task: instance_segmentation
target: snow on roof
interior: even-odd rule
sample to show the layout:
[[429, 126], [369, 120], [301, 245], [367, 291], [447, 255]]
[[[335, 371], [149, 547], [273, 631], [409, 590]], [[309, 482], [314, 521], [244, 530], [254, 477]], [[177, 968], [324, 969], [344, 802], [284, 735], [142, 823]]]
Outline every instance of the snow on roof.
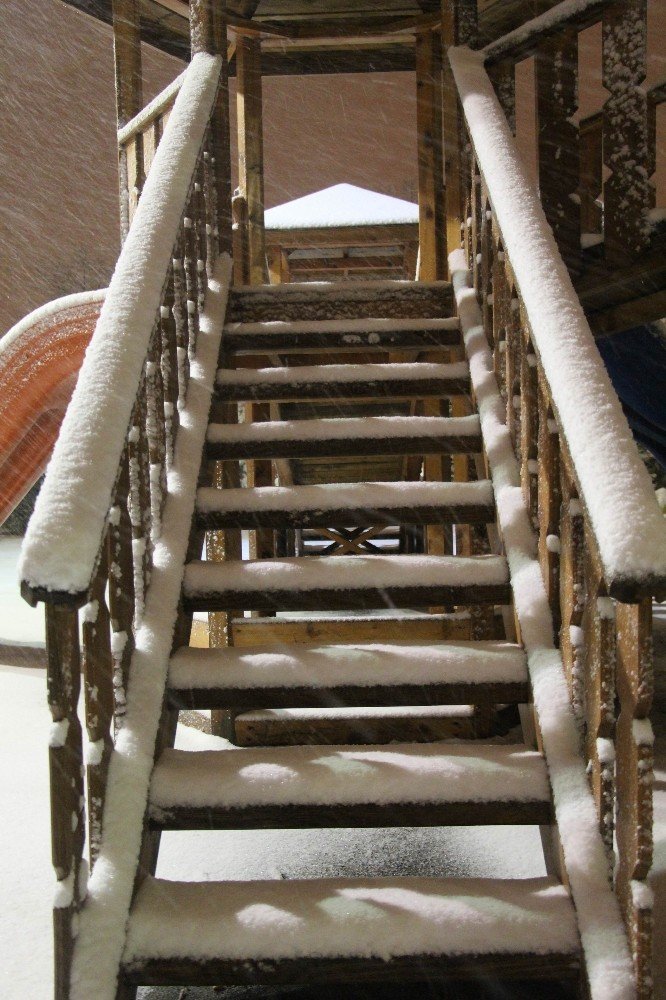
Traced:
[[332, 186], [265, 211], [265, 228], [273, 230], [285, 230], [301, 228], [330, 228], [342, 226], [356, 226], [394, 224], [413, 224], [418, 222], [418, 205], [410, 202], [349, 184], [344, 183]]

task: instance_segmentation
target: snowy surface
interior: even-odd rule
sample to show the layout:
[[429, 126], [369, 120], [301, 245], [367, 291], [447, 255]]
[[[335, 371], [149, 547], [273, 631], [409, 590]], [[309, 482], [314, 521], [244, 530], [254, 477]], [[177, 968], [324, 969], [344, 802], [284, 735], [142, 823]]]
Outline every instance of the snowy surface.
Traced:
[[118, 130], [118, 145], [124, 145], [131, 136], [138, 132], [144, 131], [146, 124], [156, 117], [167, 108], [179, 92], [185, 80], [185, 71], [183, 71], [135, 116], [122, 128]]
[[26, 344], [31, 338], [40, 336], [52, 323], [55, 319], [60, 320], [70, 316], [75, 317], [80, 314], [88, 315], [90, 306], [103, 302], [106, 295], [106, 288], [76, 293], [55, 299], [37, 308], [24, 317], [4, 334], [0, 339], [0, 359], [10, 351], [25, 351]]
[[304, 746], [194, 752], [165, 749], [154, 770], [149, 801], [154, 815], [175, 806], [230, 808], [266, 804], [274, 805], [307, 804], [493, 802], [498, 801], [549, 802], [550, 792], [542, 755], [521, 746], [481, 746], [397, 743], [386, 747], [326, 746]]
[[210, 443], [223, 444], [228, 442], [243, 443], [266, 441], [320, 441], [335, 440], [427, 437], [442, 438], [454, 436], [479, 436], [479, 421], [476, 415], [461, 417], [382, 416], [357, 418], [324, 418], [312, 420], [271, 421], [243, 424], [210, 424], [206, 437]]
[[650, 477], [639, 456], [633, 437], [554, 239], [534, 187], [517, 152], [514, 139], [485, 70], [482, 55], [459, 47], [448, 52], [482, 174], [485, 178], [506, 253], [530, 321], [534, 347], [542, 363], [558, 419], [570, 451], [583, 500], [596, 537], [607, 582], [666, 576], [666, 523], [656, 502]]
[[135, 915], [130, 922], [125, 960], [170, 956], [246, 958], [250, 941], [254, 958], [314, 956], [376, 956], [387, 959], [393, 955], [494, 953], [498, 952], [567, 953], [577, 950], [575, 922], [565, 889], [549, 880], [489, 882], [416, 879], [302, 882], [284, 881], [192, 885], [148, 879], [139, 893]]
[[20, 573], [31, 586], [74, 593], [86, 592], [93, 572], [139, 382], [185, 200], [217, 88], [219, 59], [200, 53], [193, 58], [153, 162], [129, 233], [117, 265], [68, 410], [26, 535]]
[[549, 10], [538, 16], [533, 18], [514, 30], [505, 34], [499, 41], [491, 43], [481, 50], [485, 61], [494, 56], [515, 46], [555, 26], [573, 15], [581, 15], [585, 12], [594, 13], [597, 9], [601, 12], [608, 0], [563, 0]]
[[266, 560], [252, 560], [221, 563], [194, 561], [185, 566], [184, 591], [189, 597], [221, 591], [257, 591], [286, 590], [291, 591], [376, 589], [380, 591], [384, 588], [492, 585], [507, 584], [508, 578], [506, 560], [499, 556], [480, 556], [476, 557], [355, 555], [337, 557], [333, 560], [293, 558]]
[[560, 653], [553, 645], [553, 624], [537, 554], [537, 546], [520, 485], [520, 474], [505, 420], [505, 406], [500, 396], [478, 304], [471, 285], [463, 250], [453, 252], [449, 259], [474, 392], [479, 410], [485, 446], [495, 491], [499, 524], [510, 569], [515, 608], [527, 657], [535, 705], [548, 765], [560, 838], [584, 947], [592, 1000], [633, 1000], [635, 993], [632, 964], [619, 908], [608, 881], [607, 862], [598, 827], [596, 810], [580, 751], [579, 740]]
[[[125, 925], [131, 899], [155, 743], [161, 712], [188, 538], [183, 526], [191, 522], [210, 399], [213, 387], [232, 264], [228, 257], [219, 259], [208, 285], [205, 310], [201, 316], [197, 350], [192, 362], [186, 406], [182, 409], [160, 540], [156, 541], [151, 585], [148, 591], [144, 619], [136, 634], [136, 647], [131, 664], [124, 724], [119, 733], [110, 762], [103, 833], [99, 856], [90, 880], [87, 904], [82, 912], [72, 974], [72, 1000], [115, 1000], [118, 965], [124, 943]], [[99, 949], [99, 941], [105, 940], [105, 949]]]
[[495, 502], [490, 481], [481, 481], [470, 483], [443, 483], [420, 481], [400, 481], [341, 484], [336, 483], [294, 487], [262, 487], [250, 489], [219, 489], [211, 487], [199, 488], [197, 495], [197, 509], [202, 512], [221, 511], [295, 511], [348, 509], [381, 510], [393, 507], [450, 505], [454, 506], [477, 505], [491, 505]]
[[418, 223], [419, 212], [417, 204], [349, 184], [343, 183], [313, 193], [265, 211], [265, 226], [267, 230], [285, 230], [305, 228], [329, 228], [343, 226], [362, 226]]
[[409, 363], [365, 364], [332, 364], [316, 366], [278, 367], [255, 369], [219, 369], [217, 376], [217, 384], [250, 386], [259, 385], [293, 385], [344, 382], [372, 382], [392, 380], [445, 379], [465, 379], [470, 371], [466, 363], [460, 362], [447, 364], [420, 362]]
[[43, 607], [31, 608], [19, 595], [17, 567], [22, 540], [18, 537], [4, 536], [0, 538], [0, 645], [43, 645], [45, 636], [44, 613]]
[[344, 685], [371, 686], [378, 684], [403, 684], [523, 682], [527, 675], [524, 655], [519, 646], [503, 642], [436, 642], [430, 644], [403, 642], [340, 645], [304, 644], [291, 648], [275, 647], [206, 649], [183, 647], [172, 658], [169, 674], [170, 686], [177, 689], [226, 687], [249, 688], [278, 687], [334, 687]]
[[[264, 321], [247, 323], [233, 322], [225, 325], [224, 332], [228, 333], [253, 335], [258, 334], [266, 334], [323, 332], [349, 334], [351, 344], [355, 343], [353, 336], [368, 333], [377, 333], [401, 331], [430, 331], [458, 329], [459, 323], [457, 317], [416, 319], [412, 318], [371, 318], [365, 319]], [[294, 285], [285, 285], [284, 288], [292, 288]], [[347, 299], [349, 293], [345, 288]], [[354, 282], [355, 288], [358, 283]]]

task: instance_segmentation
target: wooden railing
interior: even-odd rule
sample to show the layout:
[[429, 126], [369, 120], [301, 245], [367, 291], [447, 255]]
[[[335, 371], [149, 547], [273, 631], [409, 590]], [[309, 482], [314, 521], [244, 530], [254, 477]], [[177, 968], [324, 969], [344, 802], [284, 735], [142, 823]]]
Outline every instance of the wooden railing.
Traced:
[[120, 187], [121, 232], [124, 240], [129, 229], [147, 175], [151, 167], [160, 141], [163, 135], [176, 99], [184, 81], [184, 71], [123, 127], [119, 129], [117, 138], [118, 144]]
[[[535, 58], [539, 186], [543, 207], [565, 261], [574, 275], [582, 268], [581, 247], [603, 242], [603, 260], [609, 269], [627, 266], [649, 247], [652, 236], [650, 212], [655, 206], [655, 194], [651, 179], [656, 167], [655, 100], [663, 99], [663, 88], [644, 88], [647, 68], [647, 14], [643, 0], [581, 0], [577, 3], [562, 3], [483, 49], [487, 68], [508, 120], [515, 121], [515, 65], [530, 55]], [[608, 95], [600, 113], [577, 124], [579, 32], [600, 21], [602, 28], [602, 78]], [[609, 175], [602, 181], [602, 166], [606, 167]], [[594, 202], [598, 199], [603, 202], [603, 211]]]
[[650, 597], [666, 595], [666, 526], [579, 303], [536, 194], [520, 162], [509, 127], [479, 54], [461, 47], [448, 53], [465, 117], [469, 153], [463, 243], [482, 311], [483, 323], [506, 410], [506, 421], [520, 467], [523, 494], [538, 541], [538, 556], [552, 615], [555, 639], [560, 648], [609, 866], [632, 948], [639, 997], [650, 997], [651, 894], [646, 882], [652, 859], [652, 733], [649, 720], [653, 692]]
[[[53, 721], [49, 752], [51, 789], [52, 857], [58, 883], [54, 914], [57, 998], [68, 997], [76, 916], [85, 898], [85, 839], [93, 865], [99, 851], [111, 750], [123, 726], [128, 675], [153, 570], [153, 554], [160, 537], [162, 513], [172, 491], [183, 487], [168, 480], [179, 428], [179, 414], [187, 399], [190, 362], [196, 355], [199, 322], [211, 269], [218, 255], [220, 216], [227, 221], [230, 208], [218, 204], [219, 175], [211, 129], [219, 99], [220, 58], [202, 53], [195, 56], [186, 72], [117, 264], [25, 541], [21, 566], [23, 595], [33, 604], [43, 600], [46, 610], [48, 699]], [[83, 685], [87, 753], [77, 703]], [[133, 132], [136, 149], [143, 131]]]

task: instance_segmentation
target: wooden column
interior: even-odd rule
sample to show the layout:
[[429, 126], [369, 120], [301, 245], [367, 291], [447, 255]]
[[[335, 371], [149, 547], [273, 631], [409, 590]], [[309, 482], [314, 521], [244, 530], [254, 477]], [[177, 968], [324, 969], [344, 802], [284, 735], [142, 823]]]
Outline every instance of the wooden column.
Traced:
[[420, 253], [418, 278], [423, 281], [433, 281], [446, 277], [446, 240], [444, 230], [444, 206], [442, 148], [441, 94], [442, 78], [441, 53], [441, 39], [438, 32], [428, 31], [416, 34], [416, 70], [419, 228]]
[[442, 119], [444, 154], [446, 232], [446, 253], [461, 247], [461, 226], [466, 222], [465, 189], [468, 171], [467, 167], [466, 142], [464, 134], [462, 115], [452, 71], [447, 56], [448, 46], [463, 44], [474, 44], [476, 33], [476, 0], [442, 0], [442, 23], [441, 36], [443, 52], [443, 70]]
[[264, 284], [266, 273], [264, 219], [264, 189], [261, 54], [259, 37], [240, 36], [236, 50], [237, 70], [238, 146], [239, 156], [239, 187], [247, 202], [249, 266], [249, 284]]
[[[142, 73], [140, 35], [139, 0], [112, 0], [117, 122], [118, 129], [122, 128], [142, 109]], [[132, 145], [131, 165], [126, 147], [119, 150], [119, 182], [121, 243], [126, 239], [131, 219], [130, 198], [136, 191], [135, 200], [143, 180], [142, 148], [139, 136]]]
[[219, 253], [232, 253], [231, 180], [227, 38], [225, 5], [214, 0], [190, 0], [190, 32], [192, 53], [205, 52], [222, 57], [216, 103], [212, 118], [212, 154], [214, 161], [217, 225], [217, 240]]

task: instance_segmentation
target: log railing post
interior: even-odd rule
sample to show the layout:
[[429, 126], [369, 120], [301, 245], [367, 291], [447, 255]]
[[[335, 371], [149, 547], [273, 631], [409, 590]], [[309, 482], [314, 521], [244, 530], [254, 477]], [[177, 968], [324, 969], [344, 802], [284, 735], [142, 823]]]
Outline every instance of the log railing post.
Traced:
[[442, 149], [442, 85], [441, 34], [436, 31], [424, 31], [416, 34], [416, 96], [419, 226], [419, 280], [430, 281], [442, 279], [446, 272], [446, 239], [444, 229], [444, 203]]
[[263, 284], [266, 277], [266, 256], [264, 222], [264, 187], [261, 50], [259, 37], [239, 36], [236, 53], [237, 79], [239, 182], [240, 191], [247, 200], [248, 249], [249, 261], [249, 283], [254, 284]]
[[[139, 5], [139, 0], [112, 0], [117, 121], [118, 128], [124, 127], [140, 110], [142, 105], [142, 74]], [[121, 240], [126, 238], [131, 219], [130, 200], [132, 190], [138, 186], [136, 179], [130, 176], [127, 148], [121, 147], [119, 154], [119, 168]], [[138, 164], [136, 169], [137, 177], [142, 173], [142, 164]], [[138, 135], [134, 144], [138, 148]]]

